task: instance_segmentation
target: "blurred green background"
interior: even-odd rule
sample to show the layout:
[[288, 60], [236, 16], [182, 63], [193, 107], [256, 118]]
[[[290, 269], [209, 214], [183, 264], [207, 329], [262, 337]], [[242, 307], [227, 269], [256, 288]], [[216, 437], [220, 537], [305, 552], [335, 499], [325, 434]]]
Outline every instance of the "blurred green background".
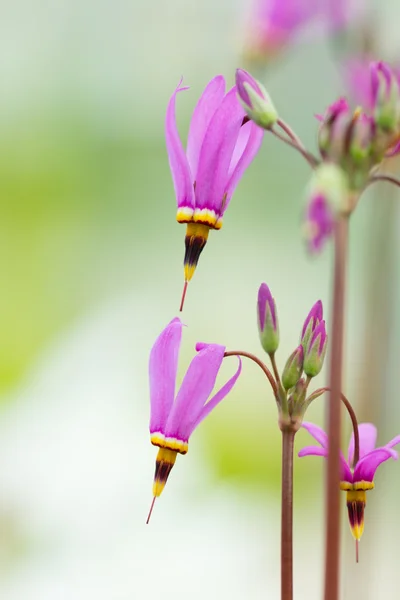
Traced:
[[[251, 363], [244, 363], [244, 373], [231, 395], [193, 437], [189, 456], [179, 460], [148, 529], [143, 526], [150, 498], [155, 452], [148, 442], [147, 357], [155, 337], [178, 310], [183, 278], [184, 227], [175, 223], [175, 198], [166, 154], [163, 129], [166, 104], [181, 76], [190, 89], [177, 100], [178, 125], [184, 140], [193, 108], [208, 79], [221, 72], [232, 85], [236, 66], [247, 66], [241, 56], [246, 3], [106, 1], [32, 3], [22, 0], [5, 6], [0, 31], [2, 89], [0, 105], [0, 272], [3, 284], [0, 296], [0, 550], [2, 598], [6, 599], [146, 599], [154, 582], [167, 600], [188, 587], [190, 598], [278, 598], [280, 446], [275, 407], [262, 373]], [[277, 301], [282, 334], [280, 366], [297, 344], [303, 320], [312, 304], [321, 297], [329, 320], [331, 248], [312, 260], [305, 251], [300, 229], [309, 171], [299, 156], [267, 135], [262, 148], [237, 189], [220, 232], [212, 232], [188, 292], [183, 318], [186, 324], [179, 374], [183, 375], [197, 340], [212, 341], [260, 354], [254, 307], [259, 284], [266, 280]], [[369, 419], [382, 426], [381, 443], [400, 432], [396, 374], [399, 353], [398, 194], [384, 185], [366, 194], [351, 223], [345, 391], [358, 408], [360, 421]], [[259, 72], [283, 118], [292, 125], [308, 147], [316, 149], [316, 115], [344, 90], [339, 68], [323, 35], [312, 34]], [[343, 596], [381, 597], [383, 579], [391, 591], [393, 528], [398, 528], [393, 478], [398, 492], [398, 465], [385, 465], [370, 499], [359, 565], [355, 568], [351, 536], [344, 522]], [[296, 581], [299, 598], [320, 598], [323, 539], [323, 461], [296, 461]], [[378, 9], [383, 51], [395, 57], [397, 4], [389, 1]], [[308, 418], [323, 423], [323, 399], [311, 408]], [[302, 431], [298, 436], [298, 448], [310, 441]], [[228, 360], [220, 380], [235, 368]], [[172, 556], [180, 558], [172, 569]]]

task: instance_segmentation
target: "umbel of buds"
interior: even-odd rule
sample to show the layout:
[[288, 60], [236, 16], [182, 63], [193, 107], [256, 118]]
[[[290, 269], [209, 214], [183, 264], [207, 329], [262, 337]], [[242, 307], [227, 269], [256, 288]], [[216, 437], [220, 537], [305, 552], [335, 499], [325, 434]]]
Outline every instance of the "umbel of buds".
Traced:
[[278, 114], [273, 104], [269, 95], [263, 85], [243, 69], [236, 69], [236, 83], [238, 98], [249, 118], [262, 128], [269, 129], [275, 124], [278, 119]]
[[258, 325], [261, 344], [267, 354], [271, 354], [275, 353], [279, 345], [279, 326], [275, 302], [268, 287], [265, 283], [262, 283], [259, 289], [257, 307]]

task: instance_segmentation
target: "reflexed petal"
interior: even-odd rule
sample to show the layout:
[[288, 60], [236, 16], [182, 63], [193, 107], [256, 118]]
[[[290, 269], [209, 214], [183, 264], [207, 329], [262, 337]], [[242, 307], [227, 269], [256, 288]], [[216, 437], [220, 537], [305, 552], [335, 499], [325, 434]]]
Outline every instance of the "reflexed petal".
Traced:
[[326, 433], [323, 429], [316, 425], [312, 423], [308, 422], [303, 422], [302, 427], [307, 430], [314, 439], [324, 448], [328, 449], [328, 437]]
[[220, 75], [212, 79], [206, 87], [195, 108], [192, 117], [188, 137], [187, 149], [186, 153], [193, 179], [195, 182], [197, 175], [198, 163], [201, 148], [205, 134], [211, 119], [220, 105], [224, 97], [225, 89], [225, 79]]
[[194, 357], [185, 376], [167, 421], [165, 435], [168, 437], [178, 438], [180, 440], [187, 441], [191, 432], [194, 428], [201, 412], [206, 402], [214, 387], [217, 375], [221, 365], [226, 347], [214, 344], [210, 344], [202, 348], [198, 354]]
[[177, 368], [182, 329], [183, 325], [179, 318], [174, 318], [158, 337], [151, 350], [149, 363], [150, 402], [151, 406], [150, 427], [150, 432], [164, 432], [167, 419], [174, 399]]
[[400, 444], [400, 435], [398, 435], [386, 444], [385, 445], [384, 447], [387, 448], [392, 448], [397, 445]]
[[229, 180], [225, 189], [226, 195], [226, 203], [224, 207], [225, 211], [239, 181], [259, 150], [263, 139], [264, 131], [250, 120], [248, 123], [241, 127], [229, 169]]
[[[359, 459], [363, 458], [366, 454], [370, 453], [374, 449], [376, 445], [377, 433], [377, 429], [373, 424], [369, 423], [363, 423], [358, 426], [359, 433], [360, 449]], [[351, 464], [353, 463], [354, 455], [354, 431], [351, 436], [348, 451], [348, 463]]]
[[380, 464], [393, 457], [393, 451], [389, 449], [383, 448], [379, 448], [371, 452], [363, 457], [358, 463], [355, 468], [353, 477], [355, 481], [368, 481], [372, 482], [376, 471]]
[[319, 446], [307, 446], [303, 448], [298, 452], [298, 457], [311, 456], [320, 456], [327, 457], [328, 452], [327, 449]]
[[[298, 457], [311, 456], [321, 456], [326, 458], [328, 456], [328, 452], [327, 448], [323, 447], [312, 446], [308, 446], [301, 449], [298, 453]], [[342, 452], [340, 458], [342, 471], [341, 476], [341, 481], [347, 481], [351, 483], [353, 482], [353, 477], [350, 469], [344, 458]]]
[[170, 99], [167, 109], [165, 125], [166, 143], [169, 160], [174, 186], [178, 206], [190, 206], [194, 208], [194, 195], [193, 184], [194, 180], [191, 174], [188, 161], [177, 130], [175, 112], [176, 93], [189, 89], [186, 87], [180, 88], [181, 81]]
[[[239, 356], [239, 365], [236, 372], [228, 381], [206, 404], [203, 408], [198, 418], [195, 423], [194, 428], [196, 428], [204, 419], [225, 397], [231, 390], [235, 384], [241, 372], [242, 366], [242, 362]], [[189, 435], [192, 433], [191, 431]]]
[[229, 178], [228, 173], [235, 146], [245, 114], [236, 96], [236, 86], [228, 92], [211, 120], [201, 148], [196, 181], [196, 208], [207, 208], [215, 211], [219, 214], [223, 213], [224, 193]]

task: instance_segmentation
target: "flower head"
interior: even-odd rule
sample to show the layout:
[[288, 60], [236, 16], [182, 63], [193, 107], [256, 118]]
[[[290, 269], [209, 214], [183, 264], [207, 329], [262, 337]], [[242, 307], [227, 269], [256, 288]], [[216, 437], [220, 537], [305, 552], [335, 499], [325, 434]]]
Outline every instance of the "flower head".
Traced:
[[[347, 492], [347, 504], [350, 526], [354, 538], [359, 541], [362, 535], [364, 527], [364, 511], [366, 503], [366, 491], [374, 489], [374, 478], [377, 468], [384, 462], [390, 458], [397, 460], [398, 456], [393, 447], [400, 443], [400, 434], [382, 447], [375, 448], [377, 436], [377, 428], [371, 423], [361, 423], [358, 428], [360, 446], [358, 462], [354, 465], [354, 433], [351, 437], [348, 452], [348, 461], [341, 453], [341, 489]], [[298, 453], [299, 457], [312, 455], [328, 457], [328, 436], [319, 426], [304, 421], [302, 425], [321, 446], [309, 446], [304, 448]]]
[[253, 0], [253, 6], [248, 25], [248, 38], [246, 42], [246, 54], [252, 59], [260, 59], [264, 60], [278, 53], [296, 38], [301, 29], [310, 21], [314, 19], [319, 10], [319, 0]]
[[236, 69], [236, 84], [239, 101], [240, 101], [249, 118], [261, 127], [268, 130], [278, 119], [278, 114], [266, 90], [263, 85], [252, 77], [249, 73], [242, 69]]
[[258, 291], [257, 312], [260, 341], [265, 351], [269, 354], [274, 354], [279, 345], [279, 326], [275, 301], [266, 283], [262, 283]]
[[185, 242], [186, 250], [184, 263], [186, 283], [193, 276], [200, 254], [204, 247], [210, 229], [221, 229], [222, 219], [238, 182], [258, 151], [262, 141], [263, 131], [252, 122], [243, 123], [245, 113], [236, 96], [236, 86], [226, 93], [224, 77], [218, 76], [209, 82], [199, 100], [192, 115], [186, 150], [184, 150], [178, 133], [175, 116], [175, 105], [177, 93], [189, 89], [179, 84], [169, 101], [166, 117], [166, 141], [169, 160], [178, 205], [177, 222], [188, 224]]
[[175, 398], [175, 389], [179, 350], [183, 325], [179, 318], [174, 318], [158, 337], [150, 353], [149, 369], [151, 414], [150, 419], [150, 429], [151, 443], [160, 448], [156, 461], [156, 469], [152, 494], [157, 497], [161, 494], [178, 453], [187, 454], [189, 437], [200, 423], [232, 389], [241, 371], [241, 360], [235, 374], [209, 401], [208, 399], [213, 390], [218, 373], [224, 357], [225, 347], [220, 345], [199, 343], [196, 345], [197, 355], [193, 358]]

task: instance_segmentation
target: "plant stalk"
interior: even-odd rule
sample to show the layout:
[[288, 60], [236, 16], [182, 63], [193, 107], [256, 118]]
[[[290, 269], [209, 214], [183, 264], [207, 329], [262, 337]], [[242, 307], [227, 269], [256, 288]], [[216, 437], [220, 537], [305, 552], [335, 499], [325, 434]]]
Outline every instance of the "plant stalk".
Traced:
[[328, 435], [329, 441], [326, 484], [326, 532], [324, 600], [339, 600], [340, 564], [340, 486], [341, 472], [340, 457], [341, 435], [341, 399], [343, 360], [344, 321], [346, 273], [348, 238], [348, 216], [339, 215], [335, 225], [334, 275], [333, 286], [332, 319], [330, 365], [329, 379], [330, 395], [328, 407]]
[[281, 600], [293, 600], [293, 462], [294, 442], [295, 432], [290, 429], [282, 429], [282, 479], [281, 510]]

